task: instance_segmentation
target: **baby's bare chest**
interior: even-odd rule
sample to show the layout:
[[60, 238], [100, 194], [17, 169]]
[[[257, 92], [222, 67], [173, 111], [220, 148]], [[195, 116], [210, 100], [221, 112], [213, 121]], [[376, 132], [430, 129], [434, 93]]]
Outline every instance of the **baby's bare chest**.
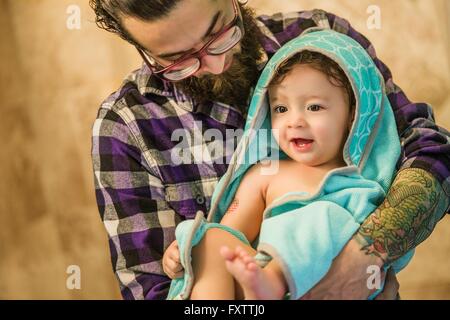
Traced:
[[273, 202], [276, 198], [280, 197], [287, 193], [292, 192], [305, 192], [312, 194], [316, 192], [319, 186], [322, 176], [318, 176], [317, 174], [308, 174], [308, 172], [301, 172], [292, 168], [286, 167], [285, 168], [281, 167], [279, 172], [272, 176], [267, 179], [266, 200], [266, 206]]

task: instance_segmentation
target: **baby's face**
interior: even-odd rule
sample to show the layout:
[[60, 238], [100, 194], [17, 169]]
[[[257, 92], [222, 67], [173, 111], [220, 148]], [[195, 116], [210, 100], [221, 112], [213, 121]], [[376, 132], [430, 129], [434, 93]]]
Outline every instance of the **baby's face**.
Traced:
[[342, 151], [352, 120], [348, 98], [345, 89], [334, 85], [330, 82], [325, 74], [307, 65], [295, 65], [279, 84], [269, 88], [269, 98], [271, 114], [272, 129], [274, 129], [274, 136], [280, 147], [290, 158], [307, 166], [315, 166], [333, 163], [339, 164], [343, 163]]

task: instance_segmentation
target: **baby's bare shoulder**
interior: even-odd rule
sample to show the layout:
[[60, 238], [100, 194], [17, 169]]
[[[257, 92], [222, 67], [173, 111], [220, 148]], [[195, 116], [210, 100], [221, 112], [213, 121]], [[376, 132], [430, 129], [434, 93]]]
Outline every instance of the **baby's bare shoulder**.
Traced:
[[255, 164], [247, 171], [246, 176], [248, 175], [252, 177], [266, 178], [271, 173], [275, 173], [275, 175], [278, 171], [279, 170], [275, 171], [271, 170], [271, 168], [279, 168], [282, 164], [283, 166], [282, 161], [276, 160], [264, 160]]
[[274, 179], [278, 176], [280, 171], [285, 165], [283, 161], [273, 160], [269, 160], [267, 161], [259, 162], [255, 164], [246, 172], [242, 182], [243, 183], [253, 184], [254, 187], [259, 186], [264, 189], [270, 181]]

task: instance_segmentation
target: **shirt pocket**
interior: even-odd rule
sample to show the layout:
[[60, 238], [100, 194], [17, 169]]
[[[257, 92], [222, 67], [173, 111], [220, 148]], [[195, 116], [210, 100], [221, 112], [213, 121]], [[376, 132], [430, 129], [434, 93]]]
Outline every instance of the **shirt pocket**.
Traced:
[[170, 207], [180, 215], [188, 219], [194, 218], [197, 212], [198, 211], [202, 211], [206, 217], [206, 215], [210, 208], [210, 202], [214, 185], [217, 184], [217, 179], [211, 179], [213, 180], [188, 182], [176, 184], [169, 184], [165, 185], [165, 194], [166, 200], [169, 204]]

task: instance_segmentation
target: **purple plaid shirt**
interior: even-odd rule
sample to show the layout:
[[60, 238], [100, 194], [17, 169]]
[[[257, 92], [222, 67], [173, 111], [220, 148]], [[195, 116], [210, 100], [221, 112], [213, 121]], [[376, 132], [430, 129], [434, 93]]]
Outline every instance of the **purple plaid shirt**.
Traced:
[[[208, 129], [217, 129], [226, 137], [226, 130], [243, 129], [245, 117], [236, 107], [214, 102], [199, 104], [184, 95], [173, 84], [151, 77], [146, 65], [130, 74], [119, 89], [102, 103], [93, 127], [93, 142], [92, 153], [97, 202], [100, 213], [109, 237], [112, 264], [125, 299], [165, 299], [171, 280], [164, 274], [161, 263], [164, 251], [175, 238], [174, 231], [179, 221], [192, 218], [198, 210], [208, 213], [214, 187], [227, 168], [227, 162], [233, 151], [210, 153], [212, 143], [202, 134]], [[401, 168], [421, 168], [433, 174], [450, 196], [450, 133], [436, 125], [430, 106], [424, 103], [412, 103], [393, 81], [390, 71], [376, 56], [374, 48], [366, 38], [354, 30], [346, 20], [320, 10], [258, 17], [258, 23], [264, 35], [263, 46], [266, 52], [265, 62], [284, 44], [309, 27], [329, 25], [335, 30], [348, 35], [359, 42], [370, 54], [385, 79], [388, 96], [394, 111], [402, 144]], [[205, 149], [209, 155], [199, 163], [176, 165], [171, 158], [171, 151], [180, 141], [171, 141], [172, 133], [177, 129], [183, 129], [199, 139], [191, 141], [190, 147], [193, 154]], [[229, 142], [225, 139], [223, 148]]]

